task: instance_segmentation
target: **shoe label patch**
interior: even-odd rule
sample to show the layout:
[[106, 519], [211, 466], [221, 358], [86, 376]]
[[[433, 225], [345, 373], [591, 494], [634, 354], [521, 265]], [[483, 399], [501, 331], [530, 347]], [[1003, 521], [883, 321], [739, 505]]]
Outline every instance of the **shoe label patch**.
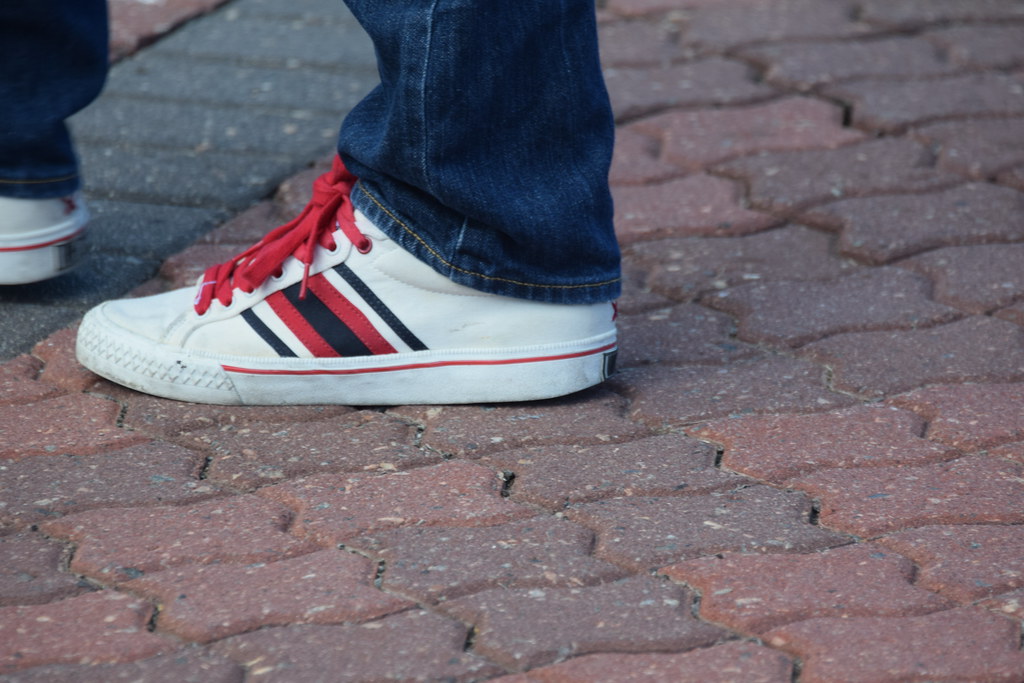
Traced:
[[606, 379], [615, 373], [616, 369], [617, 353], [617, 349], [604, 353], [603, 358], [602, 380]]
[[72, 239], [70, 241], [55, 245], [56, 259], [56, 266], [58, 271], [63, 271], [69, 269], [79, 262], [85, 253], [86, 240], [86, 236], [85, 232], [81, 232]]

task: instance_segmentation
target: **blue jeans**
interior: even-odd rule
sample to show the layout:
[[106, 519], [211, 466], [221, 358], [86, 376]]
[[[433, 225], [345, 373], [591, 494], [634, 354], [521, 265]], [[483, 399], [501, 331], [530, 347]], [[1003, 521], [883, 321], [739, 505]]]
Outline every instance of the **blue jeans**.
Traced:
[[[591, 303], [612, 300], [619, 294], [619, 254], [612, 224], [612, 205], [607, 178], [615, 131], [598, 57], [594, 0], [405, 0], [345, 0], [374, 42], [382, 83], [345, 118], [337, 148], [349, 169], [361, 179], [352, 200], [371, 220], [413, 254], [457, 282], [486, 292], [557, 303]], [[34, 60], [48, 62], [12, 92], [12, 102], [29, 101], [45, 82], [64, 94], [58, 112], [47, 108], [52, 98], [24, 108], [47, 125], [39, 127], [16, 106], [2, 114], [14, 122], [13, 133], [0, 138], [0, 193], [39, 197], [65, 193], [75, 171], [62, 119], [94, 97], [103, 79], [95, 47], [107, 41], [101, 0], [21, 0], [13, 11], [0, 2], [0, 50], [28, 55], [36, 35], [7, 35], [16, 18], [80, 16], [49, 27], [56, 43], [68, 36], [55, 33], [73, 28], [82, 49]], [[4, 179], [45, 181], [5, 184]]]
[[107, 0], [1, 0], [0, 5], [0, 195], [27, 198], [45, 198], [65, 196], [79, 188], [77, 161], [65, 120], [97, 97], [106, 78], [108, 57]]

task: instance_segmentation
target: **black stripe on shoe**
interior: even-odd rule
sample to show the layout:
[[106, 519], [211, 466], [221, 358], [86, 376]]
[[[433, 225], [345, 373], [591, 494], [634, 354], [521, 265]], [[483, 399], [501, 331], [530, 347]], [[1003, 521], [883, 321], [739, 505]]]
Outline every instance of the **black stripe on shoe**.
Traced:
[[297, 354], [293, 352], [289, 346], [279, 337], [250, 309], [241, 312], [242, 317], [257, 334], [281, 357], [297, 357]]
[[322, 339], [342, 357], [374, 355], [373, 353], [345, 323], [340, 319], [312, 291], [307, 290], [305, 299], [299, 299], [300, 283], [285, 288], [282, 293], [288, 301]]
[[415, 336], [361, 279], [345, 264], [342, 263], [333, 268], [359, 295], [410, 349], [414, 351], [422, 351], [427, 350], [427, 346]]

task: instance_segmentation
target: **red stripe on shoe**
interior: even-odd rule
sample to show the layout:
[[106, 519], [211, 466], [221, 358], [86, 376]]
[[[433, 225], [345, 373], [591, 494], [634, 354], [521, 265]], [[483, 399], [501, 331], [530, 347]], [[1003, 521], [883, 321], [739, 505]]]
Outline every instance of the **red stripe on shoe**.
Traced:
[[13, 247], [0, 247], [0, 252], [13, 252], [34, 250], [43, 248], [74, 240], [85, 232], [86, 228], [83, 227], [69, 235], [65, 235], [49, 241], [25, 246]]
[[374, 355], [390, 354], [398, 352], [377, 330], [368, 318], [340, 292], [333, 287], [321, 274], [311, 279], [308, 283], [309, 288], [359, 339]]
[[309, 351], [317, 358], [339, 357], [340, 355], [328, 342], [324, 340], [288, 300], [282, 292], [278, 291], [268, 296], [265, 300], [279, 318]]
[[226, 372], [230, 372], [257, 375], [282, 375], [299, 376], [322, 375], [349, 375], [431, 368], [455, 366], [476, 366], [521, 364], [565, 360], [603, 353], [617, 348], [617, 341], [599, 348], [566, 354], [515, 359], [485, 360], [460, 360], [438, 361], [391, 366], [337, 370], [298, 370], [256, 369], [225, 365], [220, 366]]

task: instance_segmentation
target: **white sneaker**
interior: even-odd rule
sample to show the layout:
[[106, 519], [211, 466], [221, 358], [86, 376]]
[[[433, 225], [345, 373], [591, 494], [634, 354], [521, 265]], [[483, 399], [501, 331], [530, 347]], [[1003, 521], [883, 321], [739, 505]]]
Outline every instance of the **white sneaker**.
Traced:
[[210, 268], [196, 286], [144, 298], [107, 302], [88, 312], [80, 326], [76, 350], [81, 363], [100, 375], [143, 392], [187, 401], [222, 404], [320, 404], [381, 405], [520, 401], [561, 396], [600, 383], [613, 369], [617, 345], [613, 304], [567, 305], [540, 303], [488, 294], [454, 283], [405, 251], [352, 207], [348, 195], [355, 180], [336, 159], [335, 168], [317, 181], [312, 202], [297, 219], [279, 228], [231, 262]]
[[52, 278], [74, 267], [83, 255], [88, 213], [81, 198], [76, 195], [62, 198], [37, 200], [0, 197], [0, 285], [23, 284]]

